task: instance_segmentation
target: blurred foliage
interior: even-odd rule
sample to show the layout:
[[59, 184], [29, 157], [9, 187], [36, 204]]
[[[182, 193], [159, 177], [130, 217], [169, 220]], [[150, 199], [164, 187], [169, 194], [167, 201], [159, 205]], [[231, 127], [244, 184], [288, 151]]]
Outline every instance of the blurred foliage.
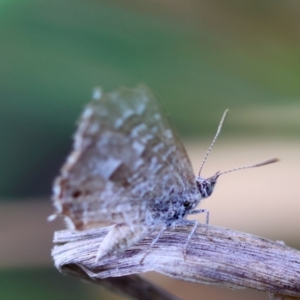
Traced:
[[[295, 1], [202, 1], [116, 1], [77, 0], [53, 1], [34, 0], [16, 1], [0, 1], [0, 21], [1, 53], [0, 86], [1, 165], [0, 186], [1, 198], [20, 198], [50, 194], [51, 183], [71, 146], [71, 137], [75, 122], [83, 106], [89, 100], [93, 86], [101, 85], [107, 92], [121, 85], [133, 87], [142, 82], [150, 86], [162, 100], [174, 127], [184, 136], [213, 135], [220, 116], [225, 108], [247, 110], [265, 105], [267, 115], [269, 107], [276, 105], [297, 104], [299, 100], [300, 88], [299, 82], [300, 72], [299, 48], [300, 30], [298, 15], [300, 4]], [[234, 122], [229, 119], [224, 134], [281, 134], [294, 134], [299, 130], [300, 122], [274, 128], [274, 123], [246, 122]]]
[[80, 280], [67, 276], [62, 276], [55, 268], [49, 269], [43, 268], [45, 269], [22, 269], [4, 270], [0, 271], [0, 281], [1, 285], [0, 298], [3, 300], [14, 300], [18, 299], [27, 300], [35, 300], [70, 299], [74, 300], [85, 299], [96, 299], [100, 300], [105, 298], [98, 297], [93, 297], [93, 294], [87, 290], [85, 285]]

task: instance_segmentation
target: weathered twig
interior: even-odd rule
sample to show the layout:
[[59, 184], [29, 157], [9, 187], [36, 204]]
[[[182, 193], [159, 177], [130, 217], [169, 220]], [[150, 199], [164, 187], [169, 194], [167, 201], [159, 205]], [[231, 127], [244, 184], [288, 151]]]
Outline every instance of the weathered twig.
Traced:
[[102, 279], [95, 279], [90, 277], [83, 269], [76, 265], [72, 264], [63, 267], [62, 272], [66, 274], [74, 276], [90, 282], [95, 283], [103, 287], [116, 293], [124, 294], [134, 299], [151, 300], [180, 300], [180, 299], [170, 294], [161, 288], [149, 282], [143, 278], [137, 275], [131, 275], [119, 277], [110, 277]]
[[[244, 233], [211, 226], [199, 226], [189, 243], [186, 254], [186, 260], [183, 256], [183, 247], [191, 229], [188, 225], [164, 232], [158, 241], [149, 249], [151, 243], [157, 232], [146, 238], [138, 244], [121, 254], [111, 256], [97, 262], [95, 260], [98, 248], [108, 229], [101, 228], [78, 232], [68, 230], [56, 232], [54, 238], [56, 245], [52, 252], [56, 267], [64, 273], [68, 273], [89, 280], [103, 284], [103, 279], [147, 272], [156, 271], [183, 280], [235, 288], [251, 288], [276, 294], [300, 297], [300, 251], [288, 247], [282, 244]], [[140, 261], [147, 252], [146, 258], [141, 265]], [[173, 299], [171, 298], [156, 298], [160, 299]]]

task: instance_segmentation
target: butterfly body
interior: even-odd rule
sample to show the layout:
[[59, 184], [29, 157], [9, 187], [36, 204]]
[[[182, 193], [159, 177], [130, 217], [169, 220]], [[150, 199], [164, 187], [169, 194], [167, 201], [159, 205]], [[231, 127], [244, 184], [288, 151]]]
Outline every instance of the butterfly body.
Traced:
[[161, 110], [152, 92], [146, 86], [140, 86], [134, 89], [121, 88], [109, 94], [105, 94], [98, 90], [98, 98], [93, 100], [85, 109], [79, 121], [77, 131], [74, 137], [74, 147], [54, 184], [54, 194], [53, 199], [58, 215], [64, 216], [69, 228], [79, 230], [102, 226], [115, 225], [104, 240], [101, 246], [105, 255], [121, 251], [135, 243], [155, 229], [160, 226], [170, 226], [186, 217], [188, 213], [196, 207], [202, 198], [190, 162], [183, 145], [176, 137], [161, 114]]
[[[96, 90], [94, 98], [87, 106], [83, 112], [79, 121], [77, 130], [74, 136], [74, 146], [53, 186], [53, 202], [56, 209], [56, 215], [63, 215], [70, 229], [85, 230], [89, 228], [113, 225], [99, 247], [97, 256], [98, 260], [108, 255], [121, 252], [133, 245], [159, 227], [163, 229], [184, 221], [188, 214], [206, 212], [206, 223], [208, 223], [208, 211], [202, 209], [194, 210], [202, 199], [209, 197], [212, 193], [218, 177], [222, 174], [242, 169], [260, 166], [276, 162], [279, 159], [273, 159], [257, 164], [238, 168], [223, 172], [219, 172], [207, 179], [200, 177], [200, 173], [210, 150], [218, 135], [227, 113], [223, 114], [217, 133], [205, 157], [199, 172], [199, 176], [195, 176], [189, 159], [182, 143], [177, 138], [161, 114], [161, 110], [157, 101], [151, 90], [142, 85], [134, 89], [121, 88], [111, 93], [105, 94], [99, 89]], [[187, 243], [196, 229], [195, 225], [188, 238]]]

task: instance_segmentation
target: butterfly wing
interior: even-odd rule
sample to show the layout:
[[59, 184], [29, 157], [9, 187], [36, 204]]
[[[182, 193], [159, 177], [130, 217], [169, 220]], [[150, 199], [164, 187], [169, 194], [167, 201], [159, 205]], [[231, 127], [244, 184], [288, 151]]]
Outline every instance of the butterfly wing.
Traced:
[[195, 179], [191, 165], [183, 145], [174, 135], [168, 124], [162, 117], [160, 108], [152, 92], [146, 86], [139, 86], [134, 89], [121, 88], [109, 94], [104, 94], [99, 90], [98, 99], [94, 99], [85, 109], [79, 121], [77, 132], [75, 133], [73, 150], [62, 168], [60, 176], [55, 180], [53, 201], [58, 213], [64, 215], [71, 228], [84, 229], [111, 224], [140, 224], [155, 223], [153, 219], [157, 218], [164, 213], [166, 205], [170, 205], [168, 197], [171, 193], [184, 193], [188, 191], [196, 192]]

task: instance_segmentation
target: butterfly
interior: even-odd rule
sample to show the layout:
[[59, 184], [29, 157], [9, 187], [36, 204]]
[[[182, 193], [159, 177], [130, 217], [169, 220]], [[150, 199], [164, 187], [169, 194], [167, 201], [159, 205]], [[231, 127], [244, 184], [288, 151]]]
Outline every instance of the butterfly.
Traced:
[[[180, 223], [188, 223], [187, 216], [191, 214], [206, 212], [207, 216], [206, 223], [208, 223], [208, 212], [204, 209], [195, 209], [201, 200], [210, 196], [220, 175], [225, 173], [275, 162], [278, 159], [272, 159], [259, 164], [233, 169], [222, 173], [218, 172], [208, 179], [199, 176], [208, 154], [220, 131], [227, 113], [224, 113], [216, 135], [205, 157], [198, 176], [195, 176], [189, 159], [182, 142], [178, 139], [166, 120], [162, 115], [160, 106], [155, 96], [148, 87], [141, 85], [133, 89], [122, 87], [110, 93], [105, 93], [100, 89], [95, 89], [94, 98], [85, 108], [79, 120], [77, 130], [74, 136], [74, 146], [53, 185], [53, 203], [57, 211], [50, 219], [62, 214], [69, 229], [84, 230], [95, 227], [112, 226], [99, 247], [96, 260], [100, 260], [108, 255], [120, 253], [137, 243], [158, 228], [162, 228], [161, 232], [166, 229]], [[195, 230], [198, 223], [195, 223], [189, 239]]]

